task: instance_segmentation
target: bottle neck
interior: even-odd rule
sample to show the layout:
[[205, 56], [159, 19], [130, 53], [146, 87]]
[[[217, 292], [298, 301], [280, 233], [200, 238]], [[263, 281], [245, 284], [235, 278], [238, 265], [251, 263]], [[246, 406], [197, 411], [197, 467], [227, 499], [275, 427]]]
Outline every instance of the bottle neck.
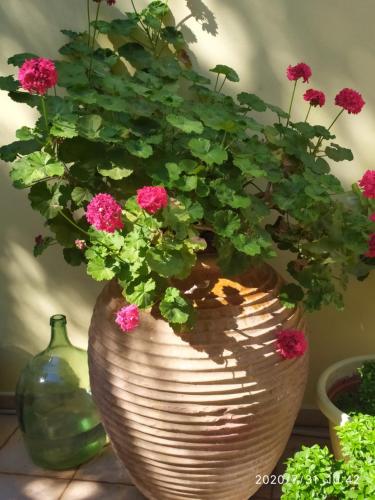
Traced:
[[50, 318], [51, 332], [51, 339], [48, 348], [55, 347], [70, 346], [71, 344], [68, 337], [66, 326], [66, 316], [58, 314], [60, 315], [55, 315]]

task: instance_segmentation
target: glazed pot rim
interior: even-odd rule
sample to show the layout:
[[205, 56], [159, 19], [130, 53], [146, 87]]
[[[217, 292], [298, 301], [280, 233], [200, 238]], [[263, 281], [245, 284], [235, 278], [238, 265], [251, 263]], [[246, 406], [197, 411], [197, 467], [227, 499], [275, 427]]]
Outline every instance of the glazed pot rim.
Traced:
[[334, 384], [341, 380], [351, 376], [355, 373], [356, 369], [362, 365], [366, 361], [375, 361], [375, 354], [369, 354], [347, 358], [346, 358], [331, 365], [319, 376], [317, 387], [317, 399], [318, 407], [327, 418], [331, 422], [335, 425], [342, 425], [350, 420], [350, 416], [338, 408], [331, 400], [328, 395]]

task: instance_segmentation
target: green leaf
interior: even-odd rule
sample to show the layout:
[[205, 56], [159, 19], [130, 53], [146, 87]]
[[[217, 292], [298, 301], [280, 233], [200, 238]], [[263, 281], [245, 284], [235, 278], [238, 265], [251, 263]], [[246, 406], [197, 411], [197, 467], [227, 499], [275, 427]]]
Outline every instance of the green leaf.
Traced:
[[199, 121], [190, 119], [181, 115], [170, 114], [166, 116], [166, 120], [174, 127], [181, 130], [186, 133], [194, 133], [201, 134], [204, 129], [203, 124]]
[[262, 177], [267, 175], [266, 171], [262, 169], [257, 165], [246, 155], [239, 155], [234, 157], [233, 164], [239, 168], [242, 172], [244, 174], [248, 176], [257, 178], [258, 177]]
[[[102, 167], [98, 167], [98, 171], [102, 176], [107, 177], [114, 180], [120, 180], [128, 177], [134, 172], [132, 171], [134, 170], [123, 167], [121, 167], [113, 166], [108, 168]], [[115, 165], [112, 163], [111, 161], [112, 165]]]
[[237, 95], [238, 100], [241, 105], [245, 105], [252, 109], [256, 111], [261, 112], [265, 111], [267, 109], [267, 105], [264, 101], [254, 94], [250, 93], [243, 92]]
[[107, 22], [102, 20], [95, 21], [91, 23], [95, 29], [95, 26], [100, 33], [107, 34], [111, 34], [123, 36], [129, 36], [137, 26], [137, 20], [134, 18], [128, 18], [126, 19], [116, 19], [111, 22]]
[[64, 165], [60, 162], [52, 158], [48, 153], [42, 152], [34, 152], [14, 162], [10, 173], [14, 186], [18, 188], [24, 188], [35, 182], [48, 177], [64, 175]]
[[152, 306], [155, 301], [156, 295], [156, 284], [154, 279], [150, 278], [147, 281], [139, 280], [129, 283], [124, 290], [124, 294], [126, 298], [130, 303], [134, 304], [143, 309]]
[[64, 87], [68, 88], [73, 87], [89, 87], [89, 81], [86, 72], [85, 66], [78, 62], [60, 61], [56, 61], [55, 63], [59, 78], [58, 79], [58, 84], [60, 87]]
[[304, 299], [304, 293], [301, 287], [293, 283], [288, 284], [284, 285], [280, 288], [279, 298], [282, 304], [287, 308], [294, 308], [298, 302]]
[[221, 179], [214, 180], [216, 181], [211, 181], [210, 185], [212, 188], [215, 195], [221, 204], [229, 206], [233, 208], [246, 208], [250, 206], [251, 200], [249, 195], [245, 196], [241, 194], [236, 193], [241, 192], [235, 182], [227, 182]]
[[185, 47], [185, 41], [182, 32], [176, 29], [175, 27], [171, 26], [167, 26], [161, 30], [161, 37], [168, 43], [173, 45], [176, 49], [180, 49], [184, 47]]
[[110, 280], [115, 276], [115, 274], [112, 268], [107, 266], [105, 258], [98, 255], [93, 258], [89, 258], [90, 253], [88, 253], [90, 249], [86, 252], [86, 256], [89, 260], [87, 267], [87, 272], [91, 277], [97, 281], [101, 281]]
[[130, 140], [125, 143], [125, 146], [129, 153], [140, 158], [144, 158], [144, 159], [148, 158], [153, 155], [153, 150], [152, 146], [146, 143], [145, 141], [141, 140], [135, 141], [137, 140]]
[[38, 257], [38, 256], [42, 255], [47, 248], [55, 241], [53, 238], [49, 237], [44, 237], [40, 243], [36, 243], [33, 249], [33, 253], [34, 257]]
[[80, 134], [89, 139], [93, 140], [98, 138], [100, 129], [102, 125], [102, 116], [95, 114], [87, 115], [81, 117], [78, 123], [78, 129]]
[[71, 195], [72, 200], [79, 206], [82, 206], [84, 202], [90, 202], [93, 196], [91, 192], [86, 188], [80, 187], [75, 187], [72, 192]]
[[236, 249], [250, 256], [254, 256], [262, 254], [262, 248], [257, 238], [250, 237], [245, 234], [239, 234], [232, 238], [233, 243]]
[[219, 74], [223, 74], [230, 81], [235, 82], [239, 82], [239, 77], [235, 70], [225, 65], [216, 65], [214, 68], [210, 69], [211, 72]]
[[63, 208], [60, 203], [60, 199], [62, 195], [58, 185], [48, 186], [46, 182], [42, 182], [32, 186], [28, 196], [31, 203], [32, 208], [39, 211], [47, 219], [52, 219], [58, 215], [59, 211]]
[[69, 115], [61, 116], [58, 115], [54, 117], [50, 131], [51, 135], [58, 137], [66, 138], [70, 138], [74, 137], [78, 135], [77, 124], [77, 116], [72, 114]]
[[25, 61], [31, 59], [38, 58], [38, 56], [33, 53], [26, 53], [28, 52], [24, 53], [17, 54], [9, 58], [7, 62], [9, 64], [17, 67], [21, 67]]
[[40, 149], [40, 144], [35, 140], [22, 141], [16, 141], [8, 145], [0, 147], [0, 159], [7, 162], [11, 162], [15, 160], [18, 155], [27, 155]]
[[169, 248], [164, 248], [162, 244], [159, 248], [153, 248], [148, 251], [146, 256], [147, 262], [151, 269], [163, 277], [171, 277], [173, 276], [181, 279], [185, 278], [190, 274], [192, 266], [196, 263], [196, 259], [195, 255], [191, 253], [184, 247], [180, 250], [176, 250]]
[[220, 210], [215, 212], [212, 223], [215, 230], [219, 235], [229, 238], [231, 238], [234, 234], [238, 232], [241, 227], [241, 221], [239, 217], [236, 213], [229, 210]]
[[183, 297], [178, 289], [173, 287], [170, 287], [166, 289], [163, 299], [160, 303], [160, 311], [162, 315], [166, 320], [172, 324], [184, 324], [188, 322], [191, 317], [193, 313], [193, 308], [191, 304]]
[[269, 110], [275, 113], [281, 118], [288, 118], [289, 115], [283, 110], [280, 107], [267, 103], [266, 104]]
[[350, 161], [354, 160], [353, 159], [353, 155], [351, 150], [340, 146], [337, 144], [331, 143], [331, 147], [326, 147], [325, 152], [329, 158], [330, 158], [337, 162], [345, 160]]
[[24, 126], [22, 127], [16, 131], [16, 137], [21, 141], [29, 141], [35, 139], [35, 135], [36, 135], [33, 129], [32, 129], [28, 127]]
[[220, 146], [215, 144], [211, 145], [210, 141], [206, 139], [200, 138], [194, 138], [189, 141], [188, 145], [193, 155], [199, 158], [210, 166], [214, 164], [220, 165], [225, 162], [228, 158], [228, 154], [226, 150]]
[[85, 261], [84, 257], [84, 253], [80, 250], [76, 248], [64, 248], [63, 250], [63, 254], [65, 261], [69, 264], [73, 266], [78, 266]]
[[139, 69], [144, 69], [150, 67], [153, 61], [152, 55], [141, 45], [137, 43], [127, 43], [118, 48], [118, 52], [120, 56], [125, 58], [134, 68]]
[[0, 77], [0, 88], [1, 90], [10, 91], [17, 91], [19, 87], [19, 83], [16, 81], [12, 75], [5, 77]]

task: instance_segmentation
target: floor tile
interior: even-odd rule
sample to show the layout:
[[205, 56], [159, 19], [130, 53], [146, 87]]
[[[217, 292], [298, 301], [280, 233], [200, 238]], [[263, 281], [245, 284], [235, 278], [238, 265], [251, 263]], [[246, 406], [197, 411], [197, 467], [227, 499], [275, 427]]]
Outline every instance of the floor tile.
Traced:
[[15, 415], [0, 415], [0, 447], [4, 446], [3, 445], [9, 437], [14, 431], [17, 428], [18, 424], [17, 419]]
[[56, 478], [71, 478], [76, 470], [56, 471], [43, 469], [33, 464], [28, 454], [24, 444], [22, 434], [20, 430], [17, 430], [5, 445], [0, 451], [0, 472], [25, 474], [37, 476], [40, 476]]
[[74, 480], [70, 484], [62, 496], [61, 500], [147, 500], [135, 487], [118, 484], [101, 483], [89, 481], [78, 481]]
[[66, 480], [27, 476], [2, 474], [0, 472], [0, 500], [39, 500], [43, 499], [54, 500], [58, 500], [69, 482]]
[[80, 466], [75, 475], [75, 479], [81, 479], [114, 483], [121, 483], [131, 485], [132, 482], [125, 468], [115, 454], [110, 444], [103, 449], [102, 453], [88, 462]]

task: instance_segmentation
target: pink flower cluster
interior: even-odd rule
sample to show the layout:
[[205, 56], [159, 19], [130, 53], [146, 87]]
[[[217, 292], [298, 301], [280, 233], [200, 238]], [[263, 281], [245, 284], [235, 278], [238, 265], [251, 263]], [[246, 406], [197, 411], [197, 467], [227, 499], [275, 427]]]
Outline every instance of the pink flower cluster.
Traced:
[[292, 81], [295, 81], [301, 78], [303, 78], [304, 83], [308, 82], [312, 74], [311, 68], [306, 64], [302, 62], [294, 66], [289, 65], [286, 71], [287, 78]]
[[359, 185], [363, 190], [363, 195], [367, 198], [374, 199], [375, 197], [375, 170], [367, 170], [360, 181], [359, 180]]
[[87, 246], [85, 240], [77, 239], [75, 241], [75, 247], [80, 250], [84, 250]]
[[373, 215], [369, 215], [371, 216], [369, 217], [372, 222], [375, 222], [375, 213], [371, 214]]
[[306, 352], [308, 345], [307, 340], [303, 332], [298, 330], [283, 330], [277, 333], [277, 349], [281, 356], [285, 359], [292, 359], [301, 356]]
[[168, 196], [167, 192], [164, 187], [145, 186], [137, 191], [137, 204], [147, 212], [151, 214], [155, 213], [162, 208], [166, 207], [168, 203]]
[[360, 93], [352, 89], [348, 88], [344, 88], [336, 95], [335, 100], [335, 104], [339, 106], [348, 111], [349, 114], [358, 114], [362, 109], [365, 103]]
[[309, 102], [311, 106], [318, 106], [322, 107], [325, 103], [325, 94], [321, 91], [313, 89], [309, 89], [304, 93], [303, 97], [305, 101]]
[[116, 316], [115, 322], [118, 324], [122, 331], [128, 332], [133, 330], [139, 326], [139, 311], [137, 306], [132, 304], [133, 305], [126, 306], [117, 311]]
[[54, 64], [51, 60], [43, 58], [35, 58], [33, 59], [29, 59], [24, 62], [21, 67], [18, 74], [18, 79], [23, 89], [24, 89], [31, 93], [36, 93], [42, 95], [46, 94], [47, 90], [55, 86], [58, 79], [58, 75]]
[[122, 219], [122, 208], [111, 195], [104, 193], [100, 193], [91, 200], [86, 209], [86, 218], [89, 223], [98, 230], [104, 231], [112, 234], [116, 229], [121, 230], [124, 226]]

